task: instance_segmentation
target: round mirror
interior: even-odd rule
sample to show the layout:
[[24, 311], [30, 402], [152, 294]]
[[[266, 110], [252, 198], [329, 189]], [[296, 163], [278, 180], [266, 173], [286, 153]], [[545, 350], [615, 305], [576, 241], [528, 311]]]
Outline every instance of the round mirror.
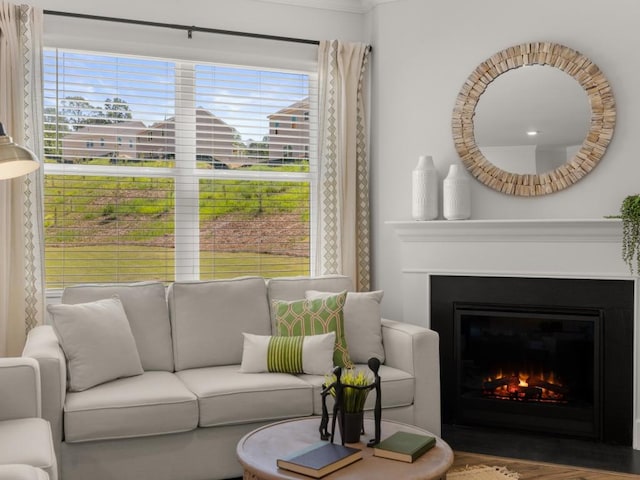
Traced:
[[453, 135], [456, 148], [466, 168], [482, 183], [503, 193], [526, 196], [544, 195], [568, 187], [590, 172], [599, 161], [612, 137], [615, 120], [615, 102], [608, 82], [598, 67], [581, 54], [562, 45], [547, 43], [530, 43], [509, 48], [498, 53], [477, 67], [459, 93], [453, 113]]

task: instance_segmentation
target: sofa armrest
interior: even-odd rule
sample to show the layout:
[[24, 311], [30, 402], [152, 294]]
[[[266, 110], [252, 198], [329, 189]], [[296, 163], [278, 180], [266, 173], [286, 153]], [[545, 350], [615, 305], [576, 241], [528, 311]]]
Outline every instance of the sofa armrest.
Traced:
[[385, 352], [385, 364], [409, 373], [415, 377], [414, 415], [413, 424], [437, 435], [441, 432], [439, 345], [439, 336], [436, 332], [427, 328], [415, 325], [386, 319], [382, 319], [382, 333]]
[[50, 422], [54, 441], [56, 448], [63, 438], [63, 410], [66, 394], [66, 363], [64, 354], [59, 344], [58, 339], [52, 327], [48, 325], [35, 327], [29, 332], [22, 356], [37, 360], [40, 369], [41, 383], [42, 417]]
[[4, 393], [0, 396], [0, 420], [41, 417], [41, 403], [40, 374], [38, 362], [33, 359], [17, 357], [0, 358], [0, 384]]

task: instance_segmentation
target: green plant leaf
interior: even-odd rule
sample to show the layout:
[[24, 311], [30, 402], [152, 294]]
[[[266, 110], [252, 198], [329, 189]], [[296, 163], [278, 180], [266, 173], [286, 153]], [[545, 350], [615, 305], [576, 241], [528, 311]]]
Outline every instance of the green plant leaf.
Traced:
[[640, 194], [627, 196], [622, 202], [620, 212], [620, 216], [622, 219], [623, 230], [622, 249], [622, 258], [628, 266], [632, 275], [640, 270]]

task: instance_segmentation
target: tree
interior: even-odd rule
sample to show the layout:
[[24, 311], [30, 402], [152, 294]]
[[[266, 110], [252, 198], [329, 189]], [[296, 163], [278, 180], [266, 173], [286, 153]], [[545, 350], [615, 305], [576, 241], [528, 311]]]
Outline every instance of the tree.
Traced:
[[115, 124], [132, 119], [132, 113], [127, 102], [123, 99], [118, 97], [108, 98], [105, 100], [104, 107], [96, 106], [91, 103], [81, 96], [70, 96], [62, 100], [59, 115], [62, 123], [67, 124], [74, 132], [85, 125], [94, 125]]
[[101, 107], [96, 107], [84, 98], [80, 96], [70, 96], [61, 101], [60, 116], [66, 118], [66, 123], [70, 125], [75, 132], [83, 125], [94, 124], [104, 124], [104, 114]]
[[58, 160], [61, 158], [62, 149], [61, 148], [61, 138], [71, 130], [65, 117], [61, 115], [59, 115], [55, 107], [46, 107], [44, 110], [44, 149], [45, 157], [49, 159]]
[[106, 123], [118, 123], [132, 119], [132, 115], [129, 106], [125, 100], [117, 97], [105, 99], [104, 112], [106, 119]]
[[247, 156], [250, 158], [255, 159], [259, 161], [266, 162], [269, 158], [269, 148], [268, 137], [263, 137], [263, 140], [260, 142], [249, 140], [249, 143], [247, 151]]

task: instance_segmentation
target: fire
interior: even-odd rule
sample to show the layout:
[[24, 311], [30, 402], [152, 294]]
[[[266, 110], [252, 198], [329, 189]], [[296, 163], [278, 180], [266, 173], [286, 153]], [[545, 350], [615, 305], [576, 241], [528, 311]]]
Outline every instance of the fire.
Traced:
[[554, 372], [545, 373], [529, 371], [530, 372], [514, 371], [507, 373], [502, 370], [484, 379], [482, 392], [484, 396], [501, 399], [506, 399], [524, 401], [531, 401], [561, 403], [565, 403], [568, 390], [560, 381], [558, 381]]

